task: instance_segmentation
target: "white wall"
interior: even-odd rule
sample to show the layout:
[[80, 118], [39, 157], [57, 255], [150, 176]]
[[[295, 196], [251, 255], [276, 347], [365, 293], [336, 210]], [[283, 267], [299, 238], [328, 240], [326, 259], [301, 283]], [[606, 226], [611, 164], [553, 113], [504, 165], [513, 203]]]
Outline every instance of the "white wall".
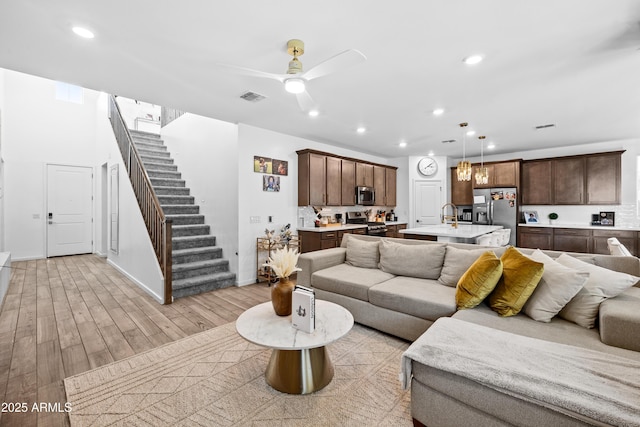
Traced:
[[2, 154], [5, 161], [5, 181], [7, 185], [5, 191], [5, 232], [4, 240], [5, 250], [11, 252], [14, 260], [40, 258], [46, 256], [45, 237], [46, 214], [45, 187], [45, 163], [54, 163], [74, 165], [94, 166], [95, 140], [95, 103], [97, 92], [85, 91], [85, 104], [75, 104], [55, 100], [54, 81], [5, 70], [4, 77], [3, 143]]
[[409, 208], [409, 227], [415, 226], [419, 226], [419, 223], [416, 223], [415, 212], [413, 212], [414, 200], [413, 188], [416, 181], [440, 181], [441, 185], [441, 205], [448, 201], [449, 187], [449, 169], [447, 165], [447, 157], [441, 156], [430, 156], [438, 163], [438, 168], [435, 175], [428, 177], [421, 175], [418, 171], [418, 163], [424, 156], [411, 156], [406, 159], [407, 163], [407, 177]]
[[216, 245], [223, 249], [223, 257], [230, 261], [230, 271], [238, 272], [238, 203], [239, 199], [238, 184], [238, 125], [187, 113], [164, 127], [161, 132], [162, 137], [178, 168], [191, 191], [191, 195], [195, 197], [195, 203], [200, 205], [200, 213], [205, 215], [205, 223], [210, 226], [212, 235], [216, 236]]
[[[240, 123], [238, 133], [238, 160], [239, 206], [238, 210], [239, 226], [239, 256], [238, 281], [241, 285], [253, 283], [256, 277], [256, 238], [264, 235], [265, 228], [278, 230], [289, 222], [294, 229], [297, 225], [297, 156], [296, 151], [307, 148], [360, 159], [382, 164], [393, 164], [386, 159], [305, 139], [282, 134], [246, 125]], [[262, 156], [288, 161], [289, 175], [281, 177], [281, 192], [264, 192], [262, 188], [262, 174], [253, 172], [253, 156]], [[250, 217], [260, 217], [260, 223], [250, 223]], [[273, 223], [267, 223], [268, 216], [273, 216]], [[402, 187], [403, 183], [399, 182], [398, 187]]]
[[[109, 263], [120, 271], [160, 302], [164, 302], [164, 280], [130, 181], [108, 118], [107, 98], [106, 94], [101, 94], [95, 106], [95, 135], [96, 147], [94, 164], [96, 165], [95, 181], [96, 194], [94, 198], [96, 206], [96, 239], [103, 239], [102, 227], [107, 227], [106, 236], [110, 236], [110, 223], [109, 218], [103, 218], [102, 199], [102, 174], [99, 167], [106, 162], [109, 170], [113, 164], [119, 164], [119, 242], [118, 253], [107, 249], [107, 258]], [[106, 188], [111, 191], [109, 183]]]

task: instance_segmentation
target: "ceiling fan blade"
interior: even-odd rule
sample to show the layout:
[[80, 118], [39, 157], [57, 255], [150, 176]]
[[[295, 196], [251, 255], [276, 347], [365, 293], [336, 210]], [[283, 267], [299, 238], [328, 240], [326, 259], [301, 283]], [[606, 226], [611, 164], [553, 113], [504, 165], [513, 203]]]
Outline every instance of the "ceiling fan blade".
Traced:
[[316, 104], [306, 90], [296, 95], [297, 100], [300, 107], [303, 112], [307, 113], [312, 110], [316, 109]]
[[357, 50], [351, 49], [338, 54], [315, 66], [301, 76], [306, 80], [311, 80], [358, 64], [362, 62], [366, 61], [366, 56]]
[[267, 78], [275, 80], [282, 82], [289, 76], [285, 74], [280, 74], [270, 73], [238, 66], [227, 64], [218, 63], [213, 66], [222, 70], [251, 77]]

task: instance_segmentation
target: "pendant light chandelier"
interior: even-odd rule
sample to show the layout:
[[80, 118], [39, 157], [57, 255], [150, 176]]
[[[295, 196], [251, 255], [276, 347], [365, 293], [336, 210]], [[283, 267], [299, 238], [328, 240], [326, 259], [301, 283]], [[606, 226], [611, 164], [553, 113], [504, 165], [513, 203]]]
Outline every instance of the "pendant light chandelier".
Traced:
[[472, 171], [471, 163], [466, 160], [466, 129], [465, 129], [468, 125], [468, 123], [464, 122], [459, 124], [462, 130], [463, 146], [463, 160], [458, 163], [456, 171], [458, 181], [471, 181]]
[[475, 178], [476, 184], [487, 184], [489, 176], [488, 173], [488, 168], [484, 166], [483, 157], [483, 148], [485, 136], [479, 136], [478, 138], [481, 144], [481, 164], [479, 168], [476, 168]]

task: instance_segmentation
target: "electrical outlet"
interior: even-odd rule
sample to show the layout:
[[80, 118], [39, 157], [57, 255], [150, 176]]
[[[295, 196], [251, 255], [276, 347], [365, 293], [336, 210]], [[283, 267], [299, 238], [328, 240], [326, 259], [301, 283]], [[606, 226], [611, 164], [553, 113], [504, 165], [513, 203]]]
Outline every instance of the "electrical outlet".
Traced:
[[260, 216], [251, 216], [250, 219], [250, 223], [260, 223], [261, 221]]

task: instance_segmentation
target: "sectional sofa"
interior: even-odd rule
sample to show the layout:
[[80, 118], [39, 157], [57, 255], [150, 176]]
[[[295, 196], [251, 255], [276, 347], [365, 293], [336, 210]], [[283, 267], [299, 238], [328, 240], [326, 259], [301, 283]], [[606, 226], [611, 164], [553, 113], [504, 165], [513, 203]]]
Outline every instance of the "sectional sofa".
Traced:
[[[518, 315], [500, 316], [485, 301], [473, 308], [458, 310], [456, 291], [458, 283], [481, 254], [491, 250], [499, 259], [508, 249], [472, 245], [346, 235], [341, 247], [302, 254], [299, 259], [298, 284], [314, 287], [317, 298], [335, 302], [350, 310], [357, 322], [413, 342], [406, 354], [404, 372], [412, 394], [412, 415], [416, 425], [441, 426], [467, 425], [482, 426], [511, 425], [640, 425], [640, 337], [640, 262], [638, 258], [517, 249], [520, 253], [546, 266], [540, 282]], [[507, 381], [522, 375], [519, 368], [541, 375], [544, 387], [534, 383], [527, 387], [538, 391], [514, 390], [508, 386], [521, 387], [526, 381], [517, 381], [513, 384], [494, 384], [495, 379]], [[610, 391], [620, 399], [609, 402], [606, 394], [610, 389], [599, 384], [617, 376], [632, 378], [624, 390]], [[581, 378], [575, 392], [571, 382], [559, 385], [554, 382], [564, 374]], [[488, 380], [468, 374], [483, 369], [489, 370]], [[592, 368], [586, 369], [581, 361], [566, 367], [564, 362], [589, 359]], [[627, 423], [624, 411], [639, 414], [637, 420]], [[508, 361], [521, 360], [534, 366], [509, 366]], [[461, 350], [456, 361], [446, 352]], [[474, 361], [468, 355], [476, 353]]]

